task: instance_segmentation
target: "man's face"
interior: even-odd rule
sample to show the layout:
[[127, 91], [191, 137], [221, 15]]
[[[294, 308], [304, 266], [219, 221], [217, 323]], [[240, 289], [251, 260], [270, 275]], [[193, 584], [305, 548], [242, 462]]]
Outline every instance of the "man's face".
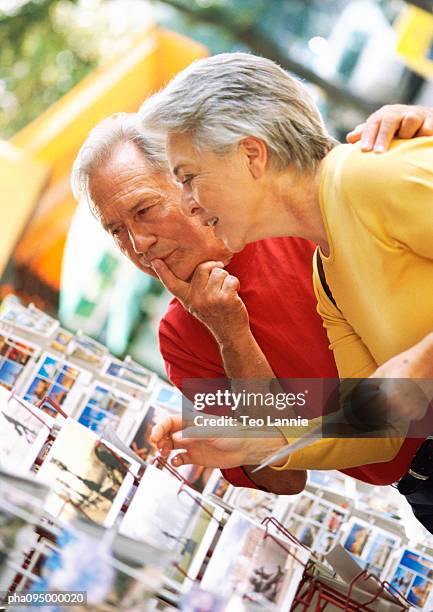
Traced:
[[203, 224], [214, 227], [215, 235], [221, 238], [229, 249], [234, 252], [241, 251], [255, 233], [255, 226], [258, 222], [258, 204], [261, 200], [257, 183], [250, 172], [248, 156], [239, 148], [223, 157], [210, 152], [199, 151], [193, 146], [190, 135], [184, 134], [169, 134], [167, 141], [167, 154], [171, 172], [182, 185], [182, 208], [186, 215], [198, 216]]
[[198, 218], [185, 216], [180, 208], [181, 189], [166, 173], [156, 173], [150, 169], [143, 155], [132, 142], [118, 143], [111, 156], [101, 167], [92, 173], [89, 182], [89, 189], [96, 213], [102, 225], [113, 237], [120, 250], [141, 270], [152, 274], [151, 263], [153, 259], [162, 259], [176, 276], [183, 280], [189, 279], [197, 266], [204, 261], [213, 260], [221, 260], [227, 263], [231, 255], [222, 242], [216, 237], [212, 228], [203, 226]]

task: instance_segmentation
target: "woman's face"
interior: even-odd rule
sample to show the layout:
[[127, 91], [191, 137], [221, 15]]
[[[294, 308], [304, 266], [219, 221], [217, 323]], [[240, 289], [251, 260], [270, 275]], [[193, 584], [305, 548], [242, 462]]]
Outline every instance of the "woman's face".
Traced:
[[171, 170], [182, 186], [182, 198], [181, 205], [184, 213], [191, 216], [198, 215], [203, 225], [209, 225], [214, 228], [216, 236], [222, 239], [230, 250], [234, 252], [241, 251], [246, 244], [257, 239], [254, 233], [258, 218], [260, 202], [259, 189], [251, 170], [249, 157], [242, 147], [235, 148], [233, 152], [220, 156], [210, 152], [197, 151], [191, 141], [191, 137], [185, 134], [170, 134], [167, 141], [167, 154]]

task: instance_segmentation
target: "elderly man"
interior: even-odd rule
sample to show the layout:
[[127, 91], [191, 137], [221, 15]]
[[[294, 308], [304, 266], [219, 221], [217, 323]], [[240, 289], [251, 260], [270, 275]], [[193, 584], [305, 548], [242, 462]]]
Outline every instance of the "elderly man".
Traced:
[[[167, 134], [167, 152], [172, 171], [184, 187], [183, 209], [190, 215], [198, 214], [204, 223], [212, 226], [228, 247], [237, 252], [253, 241], [273, 236], [296, 235], [317, 242], [314, 279], [320, 312], [325, 322], [341, 377], [432, 378], [433, 308], [431, 285], [433, 278], [433, 252], [431, 246], [433, 207], [432, 138], [421, 138], [409, 143], [395, 142], [384, 156], [365, 155], [350, 145], [336, 146], [325, 130], [318, 112], [304, 87], [270, 60], [241, 53], [216, 56], [196, 63], [175, 78], [164, 91], [144, 105], [143, 116], [145, 127]], [[319, 459], [323, 467], [348, 467], [375, 461], [387, 463], [410, 441], [398, 436], [406, 431], [407, 420], [422, 419], [433, 396], [432, 381], [417, 381], [420, 403], [399, 394], [389, 395], [390, 383], [380, 386], [388, 389], [386, 400], [392, 399], [390, 417], [394, 424], [385, 438], [323, 439], [290, 454], [282, 469], [300, 469]], [[399, 490], [406, 494], [418, 518], [433, 531], [431, 462], [432, 442], [425, 440], [406, 474], [402, 469]], [[154, 429], [154, 439], [166, 453], [173, 448], [183, 449], [175, 463], [190, 462], [196, 453], [211, 465], [213, 446], [216, 460], [221, 454], [222, 441], [209, 440], [206, 454], [198, 452], [200, 441], [179, 436], [182, 425], [168, 418]], [[245, 318], [236, 313], [238, 361], [245, 377], [273, 378], [272, 369], [255, 342]], [[235, 313], [240, 312], [237, 280], [215, 264], [203, 286]], [[231, 445], [234, 456], [253, 463], [271, 449], [281, 448], [285, 443], [276, 437], [274, 444], [265, 439], [254, 447], [248, 439]], [[189, 307], [190, 288], [156, 259], [152, 265]], [[225, 332], [216, 327], [215, 336]]]
[[[123, 252], [143, 271], [153, 274], [150, 262], [157, 257], [162, 258], [177, 277], [189, 280], [196, 269], [195, 280], [208, 269], [198, 264], [211, 260], [221, 260], [241, 281], [240, 295], [247, 307], [252, 332], [279, 377], [335, 377], [336, 371], [320, 320], [315, 311], [315, 303], [310, 280], [313, 245], [302, 240], [288, 238], [268, 240], [246, 248], [244, 252], [232, 256], [209, 228], [202, 227], [195, 219], [185, 217], [180, 210], [180, 189], [170, 178], [163, 148], [160, 142], [145, 139], [134, 116], [121, 114], [104, 121], [94, 129], [83, 145], [74, 167], [74, 191], [77, 198], [87, 198], [97, 216]], [[189, 377], [223, 377], [224, 373], [219, 347], [205, 326], [190, 315], [177, 300], [173, 300], [160, 326], [160, 345], [170, 379], [181, 389], [183, 379]], [[364, 149], [386, 145], [397, 130], [403, 138], [433, 131], [432, 110], [416, 107], [392, 106], [382, 109], [373, 115], [364, 126], [359, 126], [349, 137], [355, 141], [363, 134]], [[277, 474], [272, 470], [265, 470], [249, 478], [251, 468], [225, 470], [225, 475], [236, 485], [265, 487], [278, 493], [294, 493], [302, 489], [306, 475], [301, 471]], [[375, 484], [387, 482], [398, 468], [398, 460], [387, 466], [388, 475], [381, 464], [347, 471], [353, 476]], [[291, 291], [291, 300], [275, 300], [275, 293], [282, 284]], [[275, 270], [273, 260], [289, 259], [289, 266]], [[230, 346], [222, 346], [225, 358], [230, 351]], [[291, 348], [289, 359], [285, 351], [289, 344]], [[254, 258], [255, 268], [249, 265]]]

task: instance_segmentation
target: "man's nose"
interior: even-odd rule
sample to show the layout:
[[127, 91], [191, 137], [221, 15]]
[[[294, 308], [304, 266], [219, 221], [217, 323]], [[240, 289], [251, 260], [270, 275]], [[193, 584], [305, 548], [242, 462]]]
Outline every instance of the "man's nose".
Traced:
[[134, 250], [137, 255], [145, 255], [150, 248], [154, 245], [157, 239], [156, 236], [135, 231], [131, 228], [128, 232], [130, 240]]
[[181, 202], [181, 206], [182, 210], [186, 216], [194, 216], [200, 214], [203, 210], [193, 197], [192, 194], [183, 189], [182, 192]]

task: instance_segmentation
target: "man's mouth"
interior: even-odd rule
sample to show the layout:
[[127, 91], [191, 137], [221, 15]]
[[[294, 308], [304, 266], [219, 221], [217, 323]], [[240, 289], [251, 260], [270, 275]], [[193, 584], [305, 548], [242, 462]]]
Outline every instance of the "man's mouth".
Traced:
[[217, 216], [213, 216], [215, 217], [211, 217], [207, 222], [207, 225], [210, 227], [215, 227], [219, 221], [219, 219]]
[[174, 250], [164, 255], [152, 255], [150, 258], [146, 258], [146, 260], [143, 256], [142, 259], [143, 264], [149, 267], [152, 267], [152, 264], [153, 260], [157, 259], [161, 260], [165, 262], [177, 249], [174, 249]]

